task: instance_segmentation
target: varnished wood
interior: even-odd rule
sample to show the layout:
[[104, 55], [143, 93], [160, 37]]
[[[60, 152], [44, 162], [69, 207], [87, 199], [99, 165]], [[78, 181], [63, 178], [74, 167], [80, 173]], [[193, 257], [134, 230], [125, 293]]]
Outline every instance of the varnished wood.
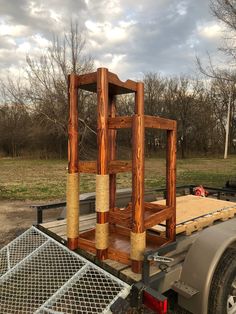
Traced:
[[132, 161], [116, 160], [112, 161], [110, 161], [109, 166], [108, 165], [110, 174], [115, 174], [123, 172], [128, 172], [132, 171]]
[[[97, 174], [102, 175], [107, 175], [109, 170], [108, 169], [108, 100], [109, 102], [108, 95], [108, 70], [105, 68], [99, 68], [97, 71], [97, 144], [98, 148], [97, 163]], [[96, 254], [98, 258], [102, 260], [108, 258], [108, 248], [102, 250], [98, 249]], [[97, 223], [101, 223], [100, 220], [100, 214], [98, 211], [97, 216]], [[104, 223], [108, 223], [108, 215], [103, 222]]]
[[67, 245], [70, 250], [74, 250], [78, 248], [78, 238], [67, 238]]
[[97, 167], [97, 173], [103, 175], [108, 174], [108, 70], [104, 68], [99, 68], [97, 71], [97, 141], [98, 146]]
[[132, 196], [133, 220], [132, 231], [138, 233], [144, 232], [144, 170], [144, 134], [145, 136], [144, 127], [144, 88], [143, 83], [137, 83], [137, 92], [135, 96], [136, 106], [136, 113], [133, 118], [132, 139], [133, 143], [132, 162]]
[[171, 120], [163, 118], [156, 116], [150, 116], [146, 115], [145, 114], [144, 119], [145, 128], [159, 129], [166, 130], [174, 130], [176, 124], [174, 120]]
[[68, 132], [68, 172], [71, 173], [77, 173], [78, 171], [78, 91], [76, 87], [76, 75], [72, 73], [69, 77], [69, 111]]
[[109, 91], [111, 95], [116, 95], [129, 93], [137, 91], [136, 90], [136, 82], [132, 81], [133, 80], [128, 80], [124, 82], [119, 79], [117, 75], [111, 72], [108, 72], [108, 70], [104, 68], [100, 68], [95, 72], [81, 75], [76, 77], [76, 86], [84, 90], [96, 93], [97, 91], [97, 83], [98, 81], [97, 76], [97, 72], [104, 69], [107, 70], [107, 74], [109, 86]]
[[[78, 173], [78, 92], [76, 84], [76, 74], [72, 73], [69, 77], [68, 82], [69, 80], [69, 110], [68, 133], [68, 173], [73, 174]], [[68, 248], [72, 250], [77, 249], [78, 245], [78, 234], [74, 234], [73, 238], [68, 237], [67, 242]], [[71, 221], [71, 224], [77, 225], [77, 221]]]
[[[109, 151], [109, 205], [110, 211], [113, 211], [116, 205], [116, 172], [111, 172], [111, 167], [112, 163], [116, 160], [117, 151], [117, 147], [116, 142], [117, 131], [109, 129], [108, 131]], [[109, 117], [114, 118], [116, 115], [116, 100], [115, 96], [110, 96], [109, 99]]]
[[141, 261], [132, 260], [132, 264], [131, 266], [132, 272], [139, 274], [142, 272], [142, 268], [143, 262]]
[[[115, 174], [124, 172], [128, 172], [132, 171], [132, 161], [118, 160], [115, 160], [108, 162], [108, 173], [111, 174]], [[87, 173], [96, 174], [97, 172], [97, 162], [95, 161], [81, 162], [80, 160], [78, 168], [80, 173]]]
[[135, 82], [131, 80], [127, 80], [124, 82], [119, 79], [117, 75], [111, 72], [108, 73], [108, 78], [110, 86], [111, 92], [114, 95], [123, 94], [135, 92], [137, 89], [137, 87], [136, 82]]
[[110, 117], [108, 120], [108, 128], [111, 129], [121, 129], [130, 128], [132, 127], [132, 123], [133, 117], [131, 116], [117, 116], [115, 117]]
[[79, 87], [81, 89], [88, 90], [86, 91], [96, 92], [97, 74], [97, 72], [93, 72], [88, 74], [83, 74], [79, 76], [77, 76], [77, 87]]
[[166, 208], [166, 205], [157, 204], [152, 202], [144, 202], [144, 206], [145, 210], [150, 210], [156, 212], [158, 212]]
[[[137, 233], [142, 233], [145, 231], [144, 218], [144, 149], [145, 145], [144, 140], [145, 135], [144, 122], [144, 86], [141, 82], [137, 84], [137, 91], [135, 95], [135, 114], [133, 118], [132, 133], [133, 148], [132, 155], [132, 214], [132, 232]], [[140, 261], [132, 260], [131, 268], [133, 272], [137, 273], [141, 272], [142, 262]]]
[[176, 232], [176, 132], [176, 122], [175, 124], [175, 128], [171, 131], [167, 130], [167, 155], [166, 178], [166, 190], [167, 188], [166, 197], [166, 205], [171, 207], [173, 208], [172, 215], [166, 222], [166, 236], [167, 238], [172, 240], [173, 241], [175, 240]]
[[97, 212], [97, 223], [103, 224], [104, 223], [108, 222], [109, 216], [109, 212]]
[[174, 213], [174, 209], [171, 207], [167, 207], [166, 209], [162, 209], [160, 212], [154, 213], [150, 215], [145, 220], [145, 229], [148, 229], [171, 218], [172, 217]]
[[87, 173], [96, 174], [97, 172], [97, 162], [95, 161], [85, 161], [87, 162], [83, 161], [84, 162], [80, 161], [79, 162], [79, 172], [82, 173]]
[[[176, 122], [171, 120], [158, 117], [144, 116], [144, 88], [143, 83], [129, 80], [123, 82], [114, 74], [110, 72], [105, 68], [99, 68], [96, 72], [74, 77], [74, 89], [76, 93], [78, 88], [97, 93], [97, 138], [98, 150], [97, 161], [89, 162], [81, 162], [76, 165], [72, 171], [75, 171], [105, 175], [109, 174], [109, 206], [110, 214], [106, 213], [97, 213], [97, 223], [105, 223], [109, 222], [109, 231], [112, 235], [110, 244], [108, 249], [104, 250], [97, 250], [97, 257], [100, 259], [105, 259], [109, 256], [114, 259], [128, 261], [127, 255], [129, 251], [126, 251], [131, 231], [135, 233], [142, 233], [150, 228], [155, 224], [166, 220], [166, 238], [162, 244], [157, 237], [147, 241], [155, 242], [157, 247], [175, 239], [176, 216], [175, 218], [175, 186], [176, 176], [175, 172], [176, 156]], [[145, 128], [154, 128], [167, 130], [167, 198], [166, 205], [158, 205], [144, 202], [144, 144]], [[129, 205], [122, 211], [115, 206], [116, 200], [116, 173], [132, 171], [132, 207]], [[132, 162], [128, 161], [121, 161], [116, 159], [116, 131], [124, 128], [132, 128], [132, 137], [133, 141], [132, 156]], [[116, 117], [115, 95], [129, 93], [135, 92], [135, 115], [132, 116]], [[86, 240], [91, 242], [88, 249], [95, 250], [95, 244], [94, 240], [95, 232], [93, 229], [90, 233], [84, 233], [80, 236], [85, 238], [85, 242], [78, 242], [86, 249]], [[140, 272], [142, 261], [132, 261], [132, 269]], [[75, 149], [71, 148], [73, 156], [76, 156], [73, 151]], [[72, 137], [76, 134], [71, 131]], [[71, 164], [75, 165], [73, 159]], [[121, 237], [126, 237], [125, 241]], [[122, 244], [126, 248], [122, 248]]]

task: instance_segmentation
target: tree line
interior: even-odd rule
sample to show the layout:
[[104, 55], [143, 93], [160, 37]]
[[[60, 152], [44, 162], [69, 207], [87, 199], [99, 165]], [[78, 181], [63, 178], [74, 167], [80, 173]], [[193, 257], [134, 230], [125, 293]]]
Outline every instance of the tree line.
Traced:
[[[14, 79], [10, 77], [0, 82], [1, 99], [0, 108], [0, 154], [4, 156], [32, 156], [42, 158], [58, 157], [65, 158], [67, 154], [68, 89], [68, 74], [72, 72], [79, 74], [95, 71], [93, 59], [86, 54], [86, 42], [83, 34], [76, 23], [71, 23], [70, 30], [61, 36], [55, 36], [50, 47], [39, 58], [34, 58], [28, 55], [26, 59], [27, 65], [24, 71], [24, 78]], [[202, 77], [184, 75], [173, 77], [169, 77], [156, 73], [145, 73], [143, 79], [145, 86], [145, 114], [156, 115], [177, 120], [178, 126], [177, 142], [179, 155], [183, 158], [193, 155], [223, 154], [225, 138], [225, 129], [228, 105], [230, 101], [230, 119], [229, 152], [236, 153], [236, 77], [232, 69], [220, 70], [213, 66], [210, 59], [208, 67], [204, 67], [198, 59], [199, 70], [206, 76]], [[96, 100], [95, 95], [80, 90], [79, 95], [79, 120], [80, 154], [82, 158], [93, 158], [96, 148]], [[232, 36], [236, 36], [236, 27], [234, 21], [236, 17], [236, 11], [230, 0], [226, 2], [222, 0], [213, 0], [211, 4], [211, 10], [231, 31]], [[166, 143], [165, 134], [156, 130], [146, 130], [146, 151], [148, 155], [164, 152]], [[117, 111], [119, 115], [128, 115], [133, 113], [134, 105], [134, 100], [132, 95], [117, 96]], [[118, 144], [120, 148], [129, 147], [132, 140], [130, 131], [118, 131]], [[221, 50], [235, 61], [235, 49], [231, 39], [227, 39], [227, 44]]]

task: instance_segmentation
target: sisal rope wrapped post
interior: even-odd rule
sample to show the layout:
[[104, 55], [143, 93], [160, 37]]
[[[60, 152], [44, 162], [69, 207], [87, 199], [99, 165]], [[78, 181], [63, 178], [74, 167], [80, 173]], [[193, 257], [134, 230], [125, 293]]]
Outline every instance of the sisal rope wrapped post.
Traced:
[[144, 126], [144, 85], [140, 81], [137, 85], [137, 91], [135, 95], [135, 115], [133, 116], [132, 135], [133, 146], [132, 157], [132, 230], [130, 234], [131, 248], [130, 257], [132, 262], [131, 265], [132, 271], [136, 273], [141, 273], [143, 256], [146, 248], [146, 235], [144, 223], [144, 133], [145, 135]]
[[[68, 246], [72, 249], [76, 249], [78, 244], [79, 228], [79, 177], [78, 173], [68, 173], [67, 178], [67, 230]], [[76, 240], [71, 240], [74, 239]]]
[[67, 244], [70, 249], [74, 250], [78, 248], [79, 226], [79, 184], [78, 161], [78, 96], [77, 77], [74, 73], [69, 76], [69, 112], [68, 135], [68, 167], [67, 190]]
[[97, 165], [96, 188], [96, 203], [97, 221], [95, 233], [95, 237], [96, 255], [98, 259], [103, 260], [108, 258], [108, 251], [109, 227], [108, 217], [109, 211], [109, 189], [108, 154], [108, 148], [109, 144], [108, 139], [108, 104], [109, 100], [108, 93], [108, 70], [105, 68], [99, 68], [97, 71], [97, 140], [98, 148]]

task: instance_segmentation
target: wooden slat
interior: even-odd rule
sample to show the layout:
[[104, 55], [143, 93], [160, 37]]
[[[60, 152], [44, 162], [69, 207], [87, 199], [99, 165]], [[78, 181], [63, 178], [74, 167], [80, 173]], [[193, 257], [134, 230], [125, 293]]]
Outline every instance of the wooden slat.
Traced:
[[108, 128], [111, 129], [121, 129], [130, 128], [132, 127], [132, 123], [133, 117], [131, 116], [118, 116], [116, 117], [112, 117], [108, 118]]
[[[110, 174], [115, 174], [123, 172], [128, 172], [132, 170], [132, 163], [131, 161], [113, 160], [108, 163], [108, 169]], [[79, 165], [79, 172], [82, 173], [89, 173], [96, 174], [97, 172], [97, 162], [95, 161], [81, 162], [80, 160]]]
[[114, 161], [110, 161], [109, 166], [109, 172], [110, 174], [114, 174], [122, 172], [127, 172], [132, 171], [132, 161], [112, 160]]
[[166, 206], [164, 205], [154, 203], [150, 202], [144, 202], [144, 206], [145, 210], [152, 210], [158, 212], [156, 211], [160, 211], [166, 208]]
[[97, 172], [97, 162], [95, 161], [89, 161], [83, 162], [79, 161], [79, 172], [82, 173], [89, 173], [96, 174]]
[[92, 72], [92, 73], [80, 75], [78, 76], [77, 74], [76, 79], [77, 87], [81, 89], [88, 90], [86, 91], [96, 92], [97, 73], [98, 72]]
[[174, 130], [176, 126], [176, 124], [174, 120], [167, 119], [156, 116], [151, 116], [145, 115], [144, 118], [145, 128], [153, 128], [165, 130]]
[[127, 80], [124, 82], [119, 79], [117, 75], [111, 72], [108, 72], [108, 80], [110, 85], [113, 85], [109, 88], [114, 95], [120, 94], [131, 93], [136, 91], [137, 90], [137, 86], [135, 81], [129, 80]]
[[146, 217], [145, 222], [144, 224], [146, 229], [148, 229], [154, 226], [155, 225], [160, 223], [170, 218], [173, 214], [173, 209], [169, 207], [168, 207], [157, 213], [155, 213], [151, 215], [147, 218]]

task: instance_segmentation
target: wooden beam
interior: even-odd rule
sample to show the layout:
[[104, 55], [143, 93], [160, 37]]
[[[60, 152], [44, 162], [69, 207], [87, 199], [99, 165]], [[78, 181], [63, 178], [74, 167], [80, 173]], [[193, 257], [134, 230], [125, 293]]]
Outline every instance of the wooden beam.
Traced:
[[150, 116], [146, 115], [145, 114], [144, 119], [145, 128], [159, 129], [166, 130], [174, 130], [176, 124], [174, 120], [167, 119], [156, 116]]
[[171, 206], [173, 208], [173, 212], [171, 217], [166, 221], [166, 237], [171, 240], [173, 241], [175, 240], [176, 232], [176, 139], [177, 135], [176, 126], [176, 120], [175, 122], [175, 126], [174, 130], [170, 131], [171, 130], [167, 131], [167, 154], [166, 177], [166, 204], [167, 206]]
[[173, 208], [169, 207], [168, 207], [156, 213], [154, 213], [147, 218], [145, 220], [145, 229], [148, 229], [166, 220], [171, 218], [173, 216], [174, 210]]
[[[137, 85], [137, 91], [135, 95], [135, 114], [133, 118], [132, 135], [133, 146], [132, 157], [132, 169], [133, 167], [132, 175], [132, 231], [131, 235], [134, 235], [131, 239], [131, 253], [136, 251], [138, 256], [140, 252], [145, 250], [145, 247], [135, 248], [135, 239], [132, 243], [132, 241], [135, 237], [135, 233], [137, 238], [141, 235], [137, 235], [145, 232], [144, 220], [144, 146], [145, 148], [144, 139], [145, 135], [144, 122], [144, 86], [140, 81]], [[132, 261], [132, 271], [137, 273], [141, 272], [142, 265], [142, 261], [131, 257]]]
[[78, 248], [79, 224], [79, 204], [73, 205], [78, 202], [74, 200], [79, 199], [78, 191], [79, 187], [78, 176], [78, 90], [76, 84], [76, 74], [74, 73], [69, 76], [69, 110], [68, 133], [68, 170], [67, 193], [67, 239], [68, 247], [73, 250]]
[[113, 130], [120, 129], [130, 128], [132, 127], [132, 123], [133, 117], [131, 116], [118, 116], [116, 117], [112, 117], [108, 119], [108, 128], [111, 129], [115, 129]]
[[[98, 148], [97, 163], [97, 175], [108, 175], [108, 100], [108, 70], [105, 68], [99, 68], [97, 71], [97, 144]], [[97, 227], [102, 224], [108, 223], [108, 216], [103, 212], [97, 211]], [[97, 248], [96, 253], [98, 259], [103, 260], [108, 258], [108, 248], [102, 249]], [[109, 235], [103, 235], [107, 237]], [[96, 227], [96, 232], [98, 230]]]
[[155, 212], [161, 211], [162, 210], [166, 208], [166, 205], [157, 204], [148, 202], [144, 202], [144, 206], [145, 210], [151, 210]]
[[117, 75], [111, 72], [109, 72], [108, 75], [108, 80], [110, 85], [112, 85], [111, 88], [111, 92], [114, 94], [122, 94], [136, 92], [137, 88], [137, 86], [136, 82], [131, 80], [127, 80], [124, 82], [119, 79]]
[[127, 172], [132, 171], [132, 162], [130, 161], [114, 160], [115, 161], [110, 161], [109, 166], [109, 172], [110, 174], [114, 174], [123, 172]]
[[[132, 162], [130, 161], [117, 160], [113, 160], [109, 162], [108, 163], [108, 170], [109, 174], [114, 175], [118, 173], [124, 172], [128, 172], [132, 171]], [[80, 174], [81, 173], [87, 173], [96, 174], [97, 172], [97, 162], [95, 161], [89, 161], [83, 162], [85, 161], [79, 161], [79, 166], [78, 166]]]
[[[117, 131], [115, 130], [109, 129], [108, 131], [109, 151], [109, 211], [113, 211], [116, 205], [116, 172], [111, 172], [111, 164], [116, 158], [117, 152], [117, 148], [116, 141]], [[116, 114], [116, 100], [115, 96], [110, 96], [109, 99], [109, 117], [114, 118], [115, 118]]]
[[87, 173], [96, 174], [97, 172], [97, 162], [95, 161], [87, 161], [85, 162], [79, 161], [79, 172], [82, 173]]

